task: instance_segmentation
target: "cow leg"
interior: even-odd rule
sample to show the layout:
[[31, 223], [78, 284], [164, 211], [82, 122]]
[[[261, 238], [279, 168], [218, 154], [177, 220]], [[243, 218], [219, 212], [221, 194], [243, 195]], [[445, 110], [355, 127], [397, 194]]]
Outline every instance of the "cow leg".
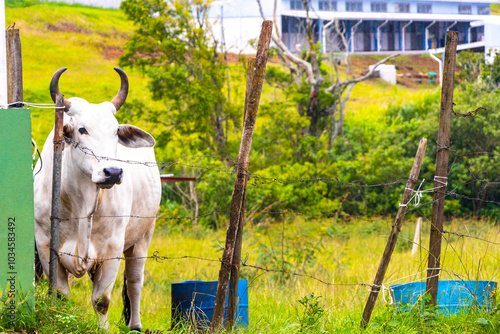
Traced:
[[[63, 267], [59, 261], [58, 266], [58, 273], [57, 277], [56, 288], [58, 296], [64, 296], [69, 297], [70, 293], [68, 278], [68, 273], [64, 267]], [[43, 243], [37, 243], [37, 249], [39, 258], [46, 276], [49, 280], [49, 270], [50, 248], [50, 241]]]
[[109, 329], [108, 312], [110, 301], [110, 297], [116, 278], [119, 268], [121, 260], [117, 260], [111, 260], [100, 263], [96, 266], [96, 268], [92, 273], [91, 277], [93, 285], [92, 298], [92, 304], [95, 311], [99, 316], [101, 325]]
[[127, 288], [127, 293], [130, 303], [129, 310], [130, 308], [130, 320], [127, 326], [132, 330], [142, 331], [142, 326], [140, 318], [140, 301], [144, 278], [144, 269], [146, 261], [147, 251], [149, 244], [149, 240], [142, 239], [142, 241], [136, 244], [124, 252], [125, 257], [134, 259], [127, 259], [125, 265], [125, 277]]

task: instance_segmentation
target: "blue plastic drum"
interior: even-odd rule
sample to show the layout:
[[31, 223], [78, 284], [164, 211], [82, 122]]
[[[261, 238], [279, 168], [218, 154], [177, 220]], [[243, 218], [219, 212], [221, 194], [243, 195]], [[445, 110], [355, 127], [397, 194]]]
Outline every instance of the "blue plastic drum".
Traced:
[[[481, 309], [490, 309], [492, 306], [491, 292], [497, 289], [497, 282], [491, 281], [473, 281], [451, 280], [444, 280], [438, 282], [438, 289], [437, 304], [441, 313], [449, 315], [467, 311], [470, 307], [475, 306]], [[411, 283], [394, 285], [390, 286], [395, 304], [398, 310], [407, 311], [409, 308], [401, 304], [413, 305], [418, 301], [420, 297], [424, 296], [426, 291], [426, 282], [415, 282]]]
[[[218, 284], [218, 281], [187, 281], [179, 283], [172, 283], [171, 293], [172, 329], [182, 321], [188, 321], [193, 324], [198, 328], [208, 328], [212, 319], [216, 293]], [[238, 284], [238, 288], [237, 297], [238, 295], [235, 327], [242, 326], [248, 326], [249, 322], [248, 315], [248, 280], [241, 279]], [[226, 315], [228, 298], [227, 296], [224, 317], [224, 324], [226, 320]]]

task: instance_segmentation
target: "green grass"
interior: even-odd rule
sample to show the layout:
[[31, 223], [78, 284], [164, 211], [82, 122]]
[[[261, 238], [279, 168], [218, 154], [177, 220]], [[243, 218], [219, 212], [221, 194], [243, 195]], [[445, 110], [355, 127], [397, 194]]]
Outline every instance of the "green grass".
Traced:
[[[35, 312], [33, 313], [24, 307], [25, 303], [22, 301], [17, 305], [16, 328], [9, 326], [7, 313], [4, 308], [0, 308], [0, 332], [14, 330], [25, 333], [56, 333], [60, 334], [75, 333], [90, 333], [103, 334], [109, 332], [98, 325], [98, 318], [91, 309], [84, 309], [72, 299], [67, 300], [57, 299], [54, 300], [52, 296], [48, 294], [48, 285], [44, 282], [36, 284], [35, 293]], [[8, 300], [5, 295], [0, 297], [0, 306], [3, 306]]]
[[[346, 222], [335, 220], [306, 221], [298, 217], [283, 224], [261, 222], [260, 226], [245, 226], [243, 257], [248, 257], [246, 263], [270, 269], [281, 269], [283, 265], [287, 272], [311, 275], [318, 279], [274, 272], [266, 272], [248, 267], [242, 267], [241, 276], [249, 280], [249, 307], [250, 327], [238, 331], [244, 333], [331, 333], [364, 333], [358, 328], [370, 287], [344, 284], [357, 283], [372, 283], [391, 228], [391, 220], [368, 221], [362, 220]], [[418, 305], [410, 312], [398, 312], [379, 297], [370, 323], [365, 333], [497, 333], [500, 328], [500, 309], [497, 305], [491, 312], [475, 309], [452, 316], [444, 316], [432, 308], [423, 309]], [[220, 266], [218, 262], [189, 258], [160, 261], [150, 260], [146, 263], [145, 281], [142, 299], [142, 320], [144, 329], [169, 331], [170, 327], [170, 301], [171, 283], [187, 280], [216, 280]], [[52, 301], [48, 295], [46, 285], [37, 285], [37, 316], [23, 318], [26, 325], [20, 328], [41, 333], [98, 333], [97, 321], [90, 302], [91, 283], [87, 276], [71, 280], [71, 296], [68, 301]], [[477, 240], [446, 235], [443, 245], [442, 279], [458, 279], [456, 275], [465, 280], [499, 280], [498, 260], [500, 253], [498, 247]], [[170, 225], [160, 222], [149, 252], [172, 258], [189, 256], [215, 260], [220, 259], [224, 238], [224, 232], [191, 228], [187, 225]], [[403, 228], [384, 281], [385, 285], [402, 283], [425, 279], [426, 249], [428, 245], [428, 222], [423, 224], [422, 249], [415, 255], [410, 254], [415, 219], [409, 216]], [[455, 220], [446, 224], [445, 229], [496, 241], [499, 227], [484, 221]], [[113, 291], [110, 312], [111, 333], [120, 333], [122, 273], [120, 271]], [[323, 312], [309, 312], [299, 301], [312, 294], [317, 297], [316, 309]], [[492, 297], [498, 305], [498, 294]], [[174, 333], [183, 333], [185, 329], [181, 328]], [[283, 249], [285, 264], [281, 262]]]
[[[369, 222], [360, 220], [352, 222], [322, 220], [306, 222], [300, 219], [285, 222], [285, 238], [282, 244], [282, 224], [265, 224], [261, 226], [246, 226], [243, 247], [243, 258], [249, 256], [246, 263], [277, 270], [282, 269], [281, 254], [284, 249], [284, 268], [288, 271], [311, 275], [327, 283], [340, 284], [331, 286], [314, 279], [285, 274], [261, 271], [244, 266], [240, 276], [249, 280], [249, 308], [250, 322], [249, 333], [295, 333], [300, 326], [300, 316], [303, 308], [298, 300], [312, 293], [322, 297], [318, 300], [325, 313], [319, 328], [328, 332], [357, 333], [369, 288], [365, 286], [343, 286], [352, 283], [372, 283], [391, 228], [391, 220]], [[158, 262], [151, 260], [147, 261], [142, 302], [142, 319], [144, 328], [168, 330], [170, 326], [170, 284], [187, 280], [217, 280], [220, 264], [216, 262], [189, 258]], [[416, 312], [408, 313], [397, 313], [379, 297], [368, 333], [381, 333], [392, 329], [399, 333], [405, 333], [410, 328], [420, 328], [419, 332], [460, 332], [470, 327], [474, 332], [492, 332], [500, 329], [499, 313], [491, 314], [483, 312], [447, 317], [436, 315], [431, 310], [429, 315], [422, 317]], [[442, 279], [457, 279], [454, 273], [466, 280], [499, 280], [500, 269], [498, 265], [499, 249], [486, 243], [466, 238], [451, 237], [443, 243]], [[163, 225], [158, 228], [149, 252], [172, 258], [190, 256], [216, 260], [220, 257], [225, 238], [223, 230], [218, 232], [200, 229], [190, 230], [189, 226], [173, 226]], [[405, 283], [426, 277], [428, 237], [428, 222], [422, 236], [422, 249], [414, 257], [410, 254], [415, 218], [409, 217], [404, 226], [384, 282]], [[494, 241], [499, 227], [484, 221], [455, 220], [445, 225], [447, 230], [467, 233]], [[86, 278], [72, 281], [72, 300], [77, 304], [90, 309], [91, 282]], [[116, 282], [110, 309], [110, 324], [119, 323], [122, 309], [120, 293], [122, 285], [121, 272]], [[490, 321], [493, 327], [488, 331], [479, 319]], [[413, 274], [418, 275], [399, 280]]]

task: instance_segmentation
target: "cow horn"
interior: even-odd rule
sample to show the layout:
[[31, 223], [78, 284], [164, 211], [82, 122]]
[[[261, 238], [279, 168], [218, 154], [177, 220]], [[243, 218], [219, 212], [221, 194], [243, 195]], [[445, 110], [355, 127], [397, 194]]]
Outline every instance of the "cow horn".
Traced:
[[51, 80], [50, 87], [50, 91], [51, 97], [54, 103], [56, 103], [58, 97], [62, 97], [63, 101], [64, 101], [65, 111], [69, 110], [71, 106], [71, 102], [67, 100], [64, 99], [64, 95], [62, 95], [60, 91], [58, 85], [60, 77], [67, 69], [68, 68], [65, 67], [58, 69], [54, 74]]
[[120, 110], [119, 109], [124, 103], [127, 97], [128, 93], [129, 85], [128, 78], [124, 71], [117, 67], [113, 69], [120, 75], [121, 81], [121, 86], [119, 91], [116, 95], [111, 101], [111, 102], [115, 107], [116, 111]]

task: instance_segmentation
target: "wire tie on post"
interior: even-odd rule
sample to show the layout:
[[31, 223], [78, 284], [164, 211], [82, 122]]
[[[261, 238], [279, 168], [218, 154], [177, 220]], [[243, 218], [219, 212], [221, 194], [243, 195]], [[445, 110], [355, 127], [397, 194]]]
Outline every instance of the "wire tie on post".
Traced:
[[[443, 176], [434, 176], [434, 181], [442, 184], [443, 186], [441, 187], [446, 187], [447, 185], [447, 177]], [[438, 177], [439, 179], [443, 179], [445, 180], [444, 182], [439, 180], [438, 181]]]
[[378, 288], [379, 290], [377, 291], [378, 290], [374, 290], [370, 289], [369, 292], [372, 293], [379, 293], [380, 291], [380, 289], [383, 285], [382, 285], [370, 284], [372, 285], [368, 285], [372, 288]]
[[[382, 283], [382, 290], [383, 294], [382, 294], [384, 302], [389, 305], [393, 305], [394, 303], [394, 301], [392, 295], [392, 289], [389, 287], [385, 287], [384, 283], [383, 285]], [[387, 302], [386, 295], [386, 291], [388, 291], [390, 300], [391, 301]]]
[[439, 144], [440, 143], [436, 141], [437, 146], [437, 150], [438, 152], [443, 149], [450, 150], [450, 146], [442, 146]]
[[399, 203], [399, 207], [407, 207], [413, 198], [415, 206], [418, 206], [423, 195], [422, 191], [420, 190], [425, 180], [426, 179], [423, 179], [420, 184], [416, 191], [410, 188], [406, 187], [405, 186], [405, 190], [409, 190], [415, 193], [406, 204]]

